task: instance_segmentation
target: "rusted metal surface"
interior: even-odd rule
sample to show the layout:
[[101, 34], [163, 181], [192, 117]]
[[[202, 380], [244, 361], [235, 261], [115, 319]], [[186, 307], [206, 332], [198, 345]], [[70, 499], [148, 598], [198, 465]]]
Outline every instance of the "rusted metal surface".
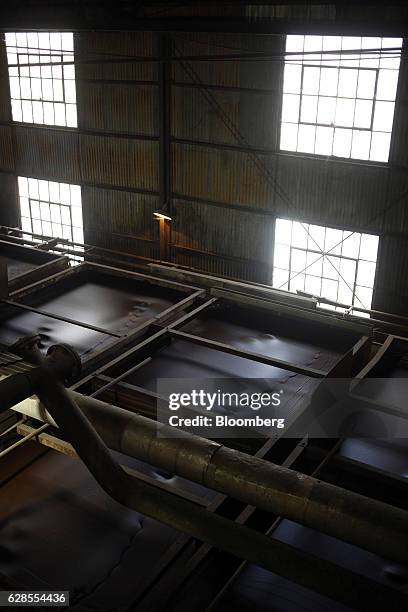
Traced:
[[15, 133], [15, 169], [18, 174], [24, 176], [70, 181], [75, 184], [81, 184], [80, 162], [78, 154], [79, 136], [75, 131], [67, 129], [55, 129], [26, 125], [16, 125], [14, 129]]
[[157, 166], [157, 145], [152, 141], [132, 140], [126, 141], [112, 137], [105, 138], [85, 136], [81, 141], [82, 170], [85, 180], [96, 183], [122, 187], [132, 187], [150, 190], [157, 190], [158, 185]]
[[[145, 81], [157, 82], [157, 67], [155, 63], [149, 62], [121, 62], [122, 57], [144, 57], [148, 60], [156, 54], [156, 35], [149, 32], [141, 32], [137, 33], [128, 31], [114, 32], [86, 32], [76, 34], [75, 48], [84, 60], [90, 60], [89, 63], [78, 63], [78, 78], [87, 78], [118, 81], [122, 80]], [[111, 59], [116, 57], [118, 61], [106, 63], [95, 61], [96, 60]]]
[[4, 173], [0, 171], [0, 223], [11, 226], [16, 226], [19, 221], [17, 198], [17, 184], [14, 175], [10, 173]]
[[[123, 191], [119, 192], [112, 189], [98, 189], [94, 187], [83, 187], [82, 192], [83, 201], [87, 203], [83, 208], [83, 213], [86, 242], [109, 248], [119, 248], [123, 251], [136, 252], [141, 254], [155, 256], [155, 248], [158, 248], [158, 225], [152, 222], [153, 212], [158, 204], [158, 197]], [[144, 247], [148, 250], [143, 252]]]
[[157, 240], [158, 236], [157, 224], [153, 223], [153, 212], [158, 203], [156, 196], [143, 195], [126, 191], [119, 191], [89, 187], [83, 187], [81, 196], [87, 201], [87, 206], [83, 212], [85, 224], [89, 232], [101, 231], [115, 235], [115, 233], [130, 237]]
[[193, 270], [187, 270], [169, 265], [151, 263], [147, 266], [153, 273], [156, 272], [162, 276], [182, 282], [194, 283], [209, 289], [222, 288], [243, 293], [250, 294], [284, 303], [289, 303], [300, 307], [314, 309], [317, 303], [314, 298], [307, 296], [303, 296], [273, 289], [270, 285], [266, 284], [247, 283], [233, 280], [219, 276], [214, 276], [203, 274]]
[[[251, 214], [249, 211], [230, 210], [226, 207], [211, 206], [175, 199], [174, 204], [176, 215], [171, 227], [171, 235], [173, 254], [171, 259], [177, 263], [226, 276], [255, 280], [259, 282], [270, 282], [271, 275], [273, 219]], [[189, 163], [185, 164], [180, 160], [179, 171], [188, 176], [193, 176], [194, 172]]]
[[[263, 178], [245, 153], [222, 151], [205, 147], [178, 144], [173, 146], [173, 159], [174, 191], [189, 196], [206, 197], [214, 201], [240, 204], [248, 206], [253, 205], [258, 208], [272, 206], [273, 202], [273, 189]], [[268, 158], [264, 161], [273, 171], [274, 163], [274, 157]]]
[[11, 171], [14, 167], [14, 156], [12, 136], [12, 131], [11, 127], [2, 125], [4, 126], [0, 126], [0, 166], [1, 170]]
[[179, 247], [173, 247], [173, 254], [171, 260], [178, 265], [210, 274], [215, 274], [226, 277], [256, 282], [267, 283], [271, 277], [271, 267], [268, 263], [262, 265], [258, 262], [252, 261], [245, 261], [223, 256], [221, 255], [217, 256], [210, 253], [201, 252], [196, 249], [187, 249]]
[[82, 107], [80, 111], [82, 125], [90, 129], [116, 133], [143, 135], [157, 135], [158, 131], [157, 124], [157, 88], [154, 84], [150, 85], [133, 83], [109, 81], [105, 83], [103, 79], [89, 79], [78, 83], [81, 88], [81, 101]]
[[[408, 243], [404, 236], [383, 235], [381, 243], [377, 271], [377, 275], [375, 293], [375, 303], [382, 307], [380, 309], [388, 309], [406, 316], [408, 304], [408, 293], [406, 283], [401, 280], [406, 278], [408, 274]], [[401, 214], [404, 214], [405, 205], [401, 202]]]
[[172, 241], [174, 245], [221, 256], [239, 258], [245, 261], [268, 263], [272, 256], [271, 249], [273, 224], [272, 219], [252, 214], [248, 211], [229, 210], [225, 207], [220, 208], [176, 200], [175, 204], [177, 215], [172, 232]]
[[388, 178], [389, 172], [386, 166], [338, 160], [332, 160], [328, 163], [316, 158], [288, 154], [277, 157], [276, 179], [292, 202], [290, 207], [282, 201], [276, 199], [276, 211], [279, 216], [309, 220], [313, 223], [340, 227], [371, 230], [380, 229], [383, 219], [378, 217], [378, 212], [382, 210], [387, 200]]

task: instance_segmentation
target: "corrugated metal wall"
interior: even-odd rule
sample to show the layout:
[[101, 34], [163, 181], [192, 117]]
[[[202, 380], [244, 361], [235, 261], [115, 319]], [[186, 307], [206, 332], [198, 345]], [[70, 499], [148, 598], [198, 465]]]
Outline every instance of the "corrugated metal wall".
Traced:
[[[1, 87], [0, 100], [0, 167], [15, 174], [70, 182], [82, 185], [82, 196], [85, 238], [86, 242], [139, 253], [145, 256], [159, 257], [158, 229], [152, 219], [152, 213], [157, 204], [158, 185], [157, 64], [143, 59], [155, 57], [157, 44], [155, 35], [142, 33], [89, 33], [75, 35], [75, 50], [78, 110], [78, 129], [46, 128], [29, 125], [8, 125], [10, 109], [8, 88]], [[1, 77], [7, 83], [7, 73], [3, 48]], [[137, 56], [138, 62], [126, 61]], [[11, 218], [2, 215], [3, 221]], [[2, 171], [1, 180], [6, 176]]]
[[[159, 184], [158, 169], [158, 103], [157, 62], [142, 61], [144, 57], [149, 59], [157, 56], [157, 36], [147, 33], [88, 33], [75, 35], [75, 47], [77, 62], [78, 116], [79, 130], [83, 132], [79, 154], [82, 177], [81, 182], [86, 185], [82, 193], [85, 236], [87, 241], [91, 243], [155, 258], [159, 255], [158, 228], [152, 219], [153, 211], [157, 205]], [[130, 58], [138, 58], [133, 63]]]
[[[175, 62], [173, 66], [172, 101], [172, 186], [175, 197], [176, 220], [172, 226], [173, 260], [184, 265], [200, 259], [192, 251], [196, 249], [206, 253], [201, 258], [206, 270], [268, 283], [271, 278], [272, 243], [275, 201], [275, 188], [246, 151], [247, 146], [256, 148], [271, 175], [275, 173], [277, 160], [276, 153], [280, 107], [279, 93], [282, 76], [281, 66], [276, 62], [243, 62], [227, 59], [223, 61]], [[229, 55], [244, 52], [266, 51], [272, 53], [282, 51], [284, 42], [281, 37], [205, 34], [175, 34], [173, 38], [174, 56]]]
[[[281, 61], [242, 61], [227, 58], [223, 61], [173, 61], [171, 69], [171, 101], [170, 105], [171, 143], [170, 178], [175, 216], [171, 228], [170, 258], [179, 264], [198, 267], [206, 271], [263, 282], [270, 281], [274, 216], [297, 218], [304, 221], [377, 232], [382, 235], [375, 306], [402, 311], [408, 307], [408, 292], [402, 279], [408, 267], [408, 218], [406, 211], [408, 192], [408, 119], [407, 106], [408, 80], [407, 59], [402, 62], [390, 165], [355, 163], [279, 153], [278, 148], [283, 65]], [[91, 243], [131, 251], [150, 257], [159, 257], [158, 226], [151, 216], [159, 201], [159, 108], [158, 65], [159, 33], [129, 33], [83, 32], [75, 36], [79, 130], [44, 128], [27, 125], [10, 126], [10, 108], [4, 50], [0, 67], [0, 220], [12, 222], [16, 174], [70, 181], [83, 185], [83, 209], [86, 240]], [[170, 37], [174, 56], [221, 55], [260, 51], [282, 54], [285, 37], [240, 35], [175, 33]]]

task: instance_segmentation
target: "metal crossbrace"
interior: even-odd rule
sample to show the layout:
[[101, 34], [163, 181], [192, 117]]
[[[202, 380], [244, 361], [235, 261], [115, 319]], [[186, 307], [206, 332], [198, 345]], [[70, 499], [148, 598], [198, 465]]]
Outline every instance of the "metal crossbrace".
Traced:
[[[370, 55], [382, 57], [399, 57], [406, 54], [401, 47], [378, 48], [380, 47], [361, 49], [309, 50], [295, 51], [286, 51], [282, 53], [269, 53], [262, 51], [252, 51], [246, 48], [224, 45], [211, 41], [211, 46], [238, 52], [246, 51], [245, 55], [240, 54], [236, 56], [228, 55], [208, 55], [204, 56], [196, 55], [191, 59], [200, 61], [203, 60], [207, 61], [215, 59], [221, 61], [225, 61], [229, 59], [238, 59], [242, 60], [249, 59], [255, 59], [259, 60], [266, 59], [284, 59], [293, 57], [296, 62], [299, 55], [305, 56], [324, 55]], [[208, 47], [208, 41], [204, 41], [185, 37], [178, 32], [174, 32], [174, 36], [184, 42], [198, 44]], [[333, 60], [338, 62], [338, 59], [327, 57], [325, 61]], [[347, 61], [360, 60], [360, 57], [356, 58], [351, 57]], [[90, 52], [89, 53], [101, 54], [104, 52]]]
[[9, 427], [5, 430], [1, 432], [0, 436], [0, 440], [2, 438], [15, 429], [17, 429], [21, 424], [25, 422], [26, 418], [25, 417], [20, 420], [16, 422]]
[[[326, 257], [328, 262], [337, 270], [337, 269], [331, 261], [327, 256], [335, 249], [344, 243], [348, 239], [352, 236], [359, 232], [353, 231], [348, 235], [342, 238], [338, 243], [331, 247], [328, 251], [324, 251], [319, 247], [318, 247], [321, 254], [313, 261], [305, 266], [301, 271], [297, 272], [292, 276], [290, 276], [287, 282], [288, 283], [301, 274], [305, 273], [307, 269], [313, 265], [318, 261]], [[359, 301], [363, 309], [367, 310], [367, 309], [358, 297], [359, 296], [355, 295], [353, 289], [346, 283], [348, 287]], [[282, 289], [286, 283], [286, 282], [278, 287], [278, 289]], [[339, 275], [345, 283], [344, 279], [338, 270]], [[353, 306], [350, 307], [353, 308]]]
[[[142, 348], [153, 344], [157, 340], [165, 336], [170, 330], [175, 329], [196, 316], [201, 312], [212, 305], [217, 302], [217, 298], [211, 298], [174, 321], [130, 348], [122, 354], [109, 361], [84, 378], [73, 384], [70, 388], [73, 390], [80, 388], [83, 384], [88, 383], [119, 363], [124, 362], [129, 358], [138, 353]], [[113, 386], [119, 379], [122, 380], [122, 374], [112, 380], [109, 386]], [[134, 367], [135, 371], [141, 365], [139, 361]], [[127, 377], [133, 368], [131, 368], [125, 371]], [[101, 390], [98, 388], [97, 393], [99, 394]]]
[[[37, 436], [50, 427], [50, 423], [45, 423], [38, 428], [28, 434], [22, 438], [18, 440], [2, 451], [0, 453], [0, 458], [8, 454], [16, 448], [24, 444], [24, 443]], [[17, 426], [17, 422], [14, 426], [15, 427]], [[22, 422], [20, 421], [19, 425]]]
[[[319, 55], [355, 55], [387, 57], [389, 58], [400, 57], [405, 54], [400, 47], [389, 47], [391, 48], [349, 49], [344, 49], [309, 51], [297, 51], [269, 54], [261, 51], [257, 52], [214, 55], [173, 56], [169, 58], [172, 61], [181, 61], [185, 60], [198, 62], [203, 61], [219, 61], [254, 60], [258, 61], [263, 60], [269, 61], [286, 59], [288, 56], [288, 61], [297, 62], [300, 55], [312, 56]], [[161, 62], [160, 58], [152, 56], [140, 56], [116, 53], [89, 51], [88, 55], [108, 55], [110, 59], [83, 59], [80, 57], [75, 57], [75, 63], [84, 63], [82, 64], [95, 63], [99, 64], [108, 63], [125, 63], [129, 62], [156, 63]], [[29, 47], [17, 45], [6, 45], [14, 49], [19, 47], [25, 50], [46, 51], [46, 56], [55, 56], [60, 57], [63, 53], [72, 55], [73, 51], [48, 50], [40, 48]], [[52, 62], [46, 62], [38, 64], [34, 63], [30, 64], [9, 64], [9, 66], [39, 66], [56, 65]], [[65, 65], [74, 64], [73, 60], [59, 62]], [[348, 61], [359, 61], [360, 57], [351, 57]], [[338, 61], [337, 58], [329, 58], [324, 61]], [[237, 51], [249, 51], [244, 49], [239, 49], [227, 47]], [[190, 42], [192, 41], [178, 36], [179, 39]]]
[[[205, 612], [213, 612], [222, 597], [228, 589], [235, 581], [246, 567], [249, 565], [248, 561], [242, 561], [236, 570], [230, 577], [208, 607]], [[337, 452], [344, 439], [337, 439], [331, 448], [322, 460], [312, 472], [311, 476], [318, 478], [322, 471], [333, 458]], [[305, 436], [291, 454], [283, 461], [282, 465], [286, 467], [291, 467], [301, 453], [307, 448], [308, 442], [308, 436]], [[247, 521], [249, 517], [257, 508], [247, 506], [235, 520], [242, 523]], [[284, 519], [278, 515], [266, 531], [266, 535], [272, 537], [273, 533]]]
[[151, 357], [149, 357], [138, 363], [137, 364], [124, 372], [115, 378], [111, 380], [101, 387], [99, 388], [89, 395], [89, 397], [96, 397], [105, 391], [109, 389], [129, 376], [145, 365], [151, 361]]

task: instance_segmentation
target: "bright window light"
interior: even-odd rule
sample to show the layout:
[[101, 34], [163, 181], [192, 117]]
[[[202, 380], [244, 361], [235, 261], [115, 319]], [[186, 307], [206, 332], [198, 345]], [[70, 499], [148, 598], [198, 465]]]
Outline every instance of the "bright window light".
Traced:
[[[274, 263], [273, 270], [273, 287], [291, 291], [302, 291], [337, 302], [367, 309], [371, 308], [375, 276], [379, 236], [348, 231], [283, 219], [277, 219], [275, 229]], [[338, 310], [345, 310], [335, 306], [326, 305], [325, 307]]]
[[79, 185], [75, 185], [24, 177], [18, 177], [18, 184], [21, 224], [21, 228], [25, 231], [48, 237], [62, 238], [76, 242], [83, 243], [83, 231], [81, 189]]
[[284, 72], [280, 150], [383, 162], [388, 161], [401, 54], [402, 38], [396, 38], [287, 35], [286, 40], [286, 55]]
[[13, 121], [19, 122], [73, 127], [77, 127], [77, 115], [73, 37], [72, 33], [47, 32], [5, 33], [10, 88], [12, 115]]

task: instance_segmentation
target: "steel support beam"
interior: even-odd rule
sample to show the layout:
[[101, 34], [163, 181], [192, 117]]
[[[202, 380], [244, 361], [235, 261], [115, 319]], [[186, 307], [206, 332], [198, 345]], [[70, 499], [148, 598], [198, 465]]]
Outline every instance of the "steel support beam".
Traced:
[[175, 32], [232, 32], [256, 34], [287, 33], [323, 33], [344, 35], [345, 31], [350, 35], [397, 36], [404, 35], [407, 27], [407, 19], [405, 7], [400, 0], [394, 0], [389, 3], [368, 2], [345, 2], [317, 3], [328, 5], [325, 12], [319, 11], [316, 16], [311, 15], [303, 0], [291, 10], [292, 0], [288, 3], [282, 0], [280, 7], [284, 9], [286, 4], [290, 4], [280, 17], [274, 14], [272, 8], [269, 15], [261, 14], [253, 8], [250, 15], [246, 9], [253, 4], [242, 2], [231, 12], [231, 6], [223, 12], [221, 7], [214, 7], [214, 3], [203, 3], [199, 16], [187, 16], [173, 7], [164, 4], [149, 7], [137, 2], [116, 2], [110, 1], [96, 4], [89, 0], [78, 3], [34, 2], [28, 3], [23, 0], [16, 0], [12, 3], [5, 3], [0, 12], [1, 29], [14, 31], [35, 29], [82, 30], [117, 30]]
[[[170, 64], [171, 50], [171, 41], [169, 33], [163, 32], [159, 34], [159, 68], [158, 81], [159, 85], [158, 89], [159, 111], [159, 172], [160, 194], [160, 208], [167, 210], [171, 217], [171, 167], [170, 120], [171, 96], [170, 92], [171, 84]], [[160, 252], [160, 260], [164, 261], [168, 260], [170, 255], [169, 250], [171, 228], [168, 220], [160, 217], [159, 222]]]
[[324, 378], [327, 374], [326, 372], [305, 366], [298, 366], [292, 363], [276, 358], [263, 355], [240, 349], [236, 347], [216, 341], [173, 329], [168, 332], [174, 338], [192, 343], [229, 354], [271, 366], [283, 369], [298, 374], [315, 378]]
[[32, 312], [36, 314], [54, 319], [74, 325], [82, 327], [97, 332], [114, 337], [118, 338], [122, 338], [122, 334], [117, 333], [73, 319], [45, 311], [39, 308], [33, 307], [26, 304], [19, 303], [12, 300], [6, 299], [2, 299], [0, 295], [0, 302], [8, 306], [22, 310]]

